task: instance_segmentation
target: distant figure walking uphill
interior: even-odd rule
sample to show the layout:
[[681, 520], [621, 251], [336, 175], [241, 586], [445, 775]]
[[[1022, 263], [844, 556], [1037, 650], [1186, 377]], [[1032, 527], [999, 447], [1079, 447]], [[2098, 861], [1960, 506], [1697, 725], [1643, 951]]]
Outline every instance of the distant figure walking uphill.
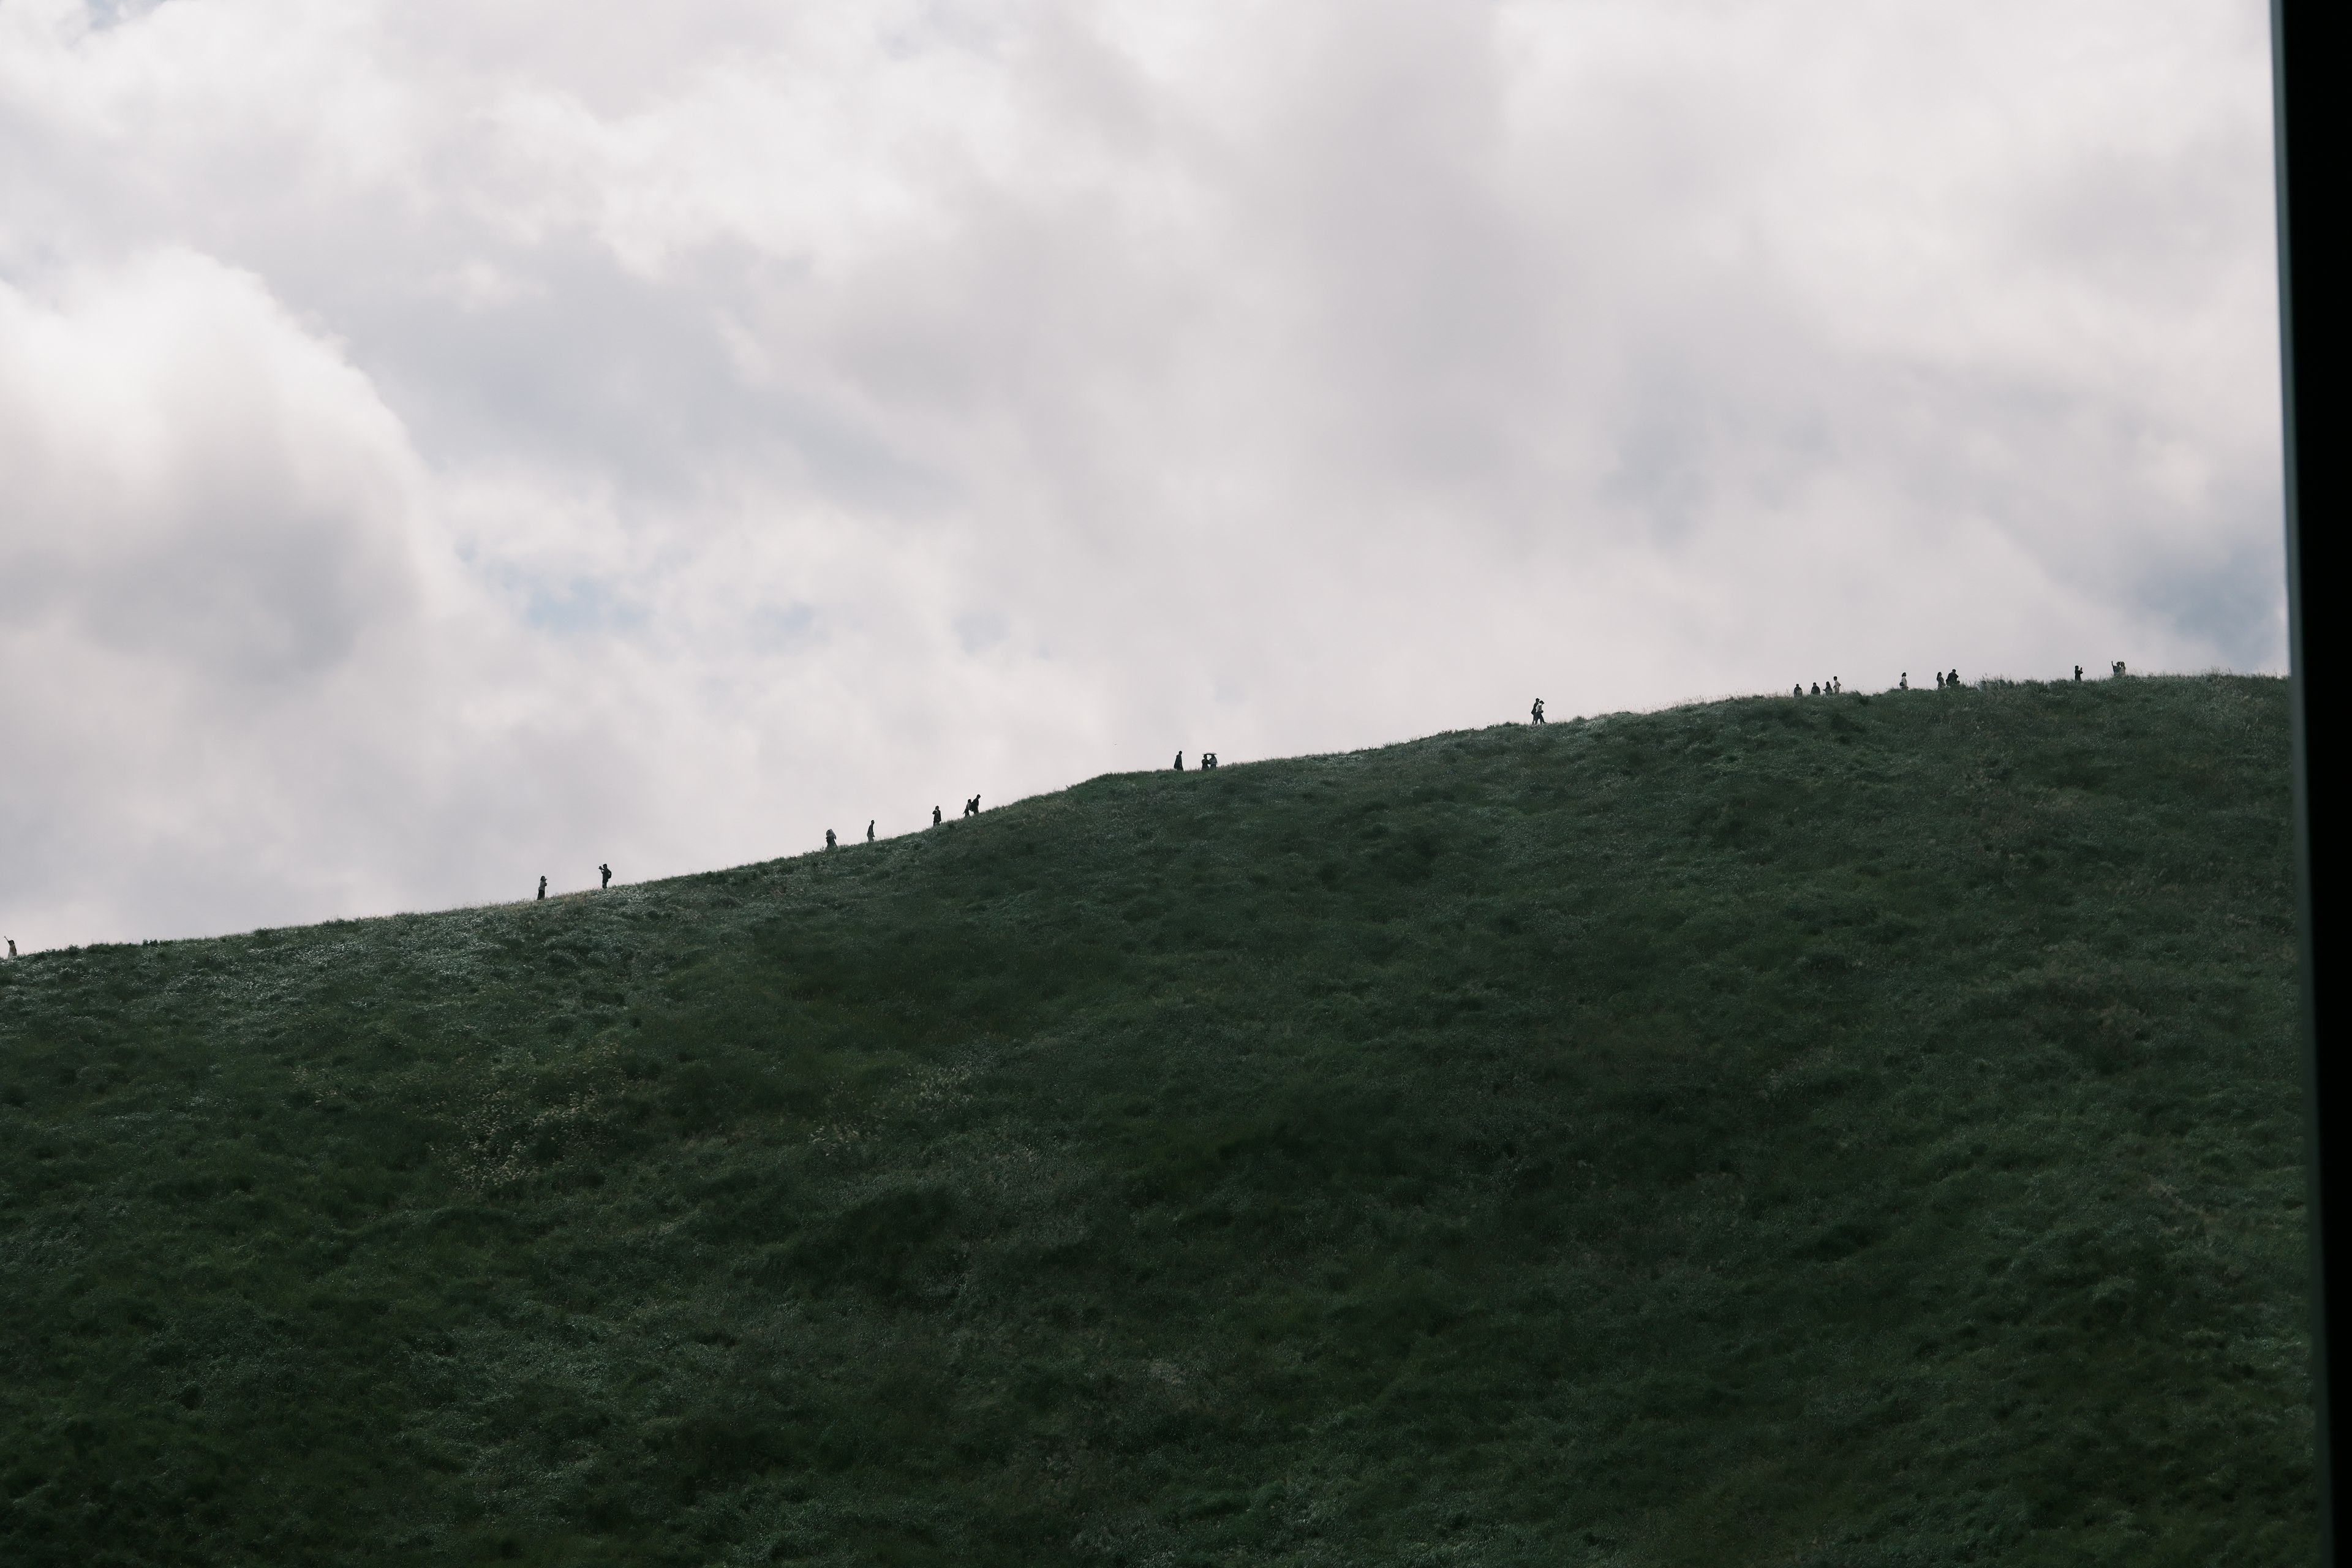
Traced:
[[547, 894], [548, 879], [543, 875], [539, 879], [537, 895], [537, 900], [545, 900]]
[[600, 864], [598, 868], [601, 876], [600, 889], [608, 888], [612, 878], [612, 870], [608, 864]]
[[1534, 700], [1531, 711], [1531, 723], [1537, 725], [1546, 723], [1544, 712], [1544, 700], [1539, 698]]
[[966, 803], [962, 816], [968, 817], [981, 814], [981, 796], [976, 795]]

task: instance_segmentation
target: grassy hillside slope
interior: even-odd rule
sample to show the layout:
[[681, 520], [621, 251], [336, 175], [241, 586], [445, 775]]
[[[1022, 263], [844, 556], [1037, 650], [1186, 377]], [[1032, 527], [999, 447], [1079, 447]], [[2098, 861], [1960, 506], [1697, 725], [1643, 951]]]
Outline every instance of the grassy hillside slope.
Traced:
[[969, 1563], [2298, 1563], [2314, 1551], [2283, 683], [2217, 677], [1734, 702], [1185, 774], [1118, 775], [885, 844], [548, 902], [37, 956], [0, 970], [0, 1559], [15, 1564], [447, 1562]]

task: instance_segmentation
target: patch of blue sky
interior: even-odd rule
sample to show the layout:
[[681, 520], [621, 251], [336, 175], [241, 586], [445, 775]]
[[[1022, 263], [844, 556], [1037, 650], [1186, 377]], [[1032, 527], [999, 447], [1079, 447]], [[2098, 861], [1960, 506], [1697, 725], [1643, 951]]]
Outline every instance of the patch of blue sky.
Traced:
[[158, 7], [163, 0], [84, 0], [84, 7], [91, 30], [100, 31], [139, 19]]
[[823, 642], [813, 605], [797, 603], [787, 605], [764, 605], [755, 611], [751, 618], [753, 643], [763, 651], [781, 653], [797, 652]]
[[635, 631], [644, 628], [649, 617], [643, 605], [623, 598], [611, 584], [593, 579], [577, 578], [562, 584], [530, 583], [523, 585], [526, 621], [534, 627], [564, 637]]

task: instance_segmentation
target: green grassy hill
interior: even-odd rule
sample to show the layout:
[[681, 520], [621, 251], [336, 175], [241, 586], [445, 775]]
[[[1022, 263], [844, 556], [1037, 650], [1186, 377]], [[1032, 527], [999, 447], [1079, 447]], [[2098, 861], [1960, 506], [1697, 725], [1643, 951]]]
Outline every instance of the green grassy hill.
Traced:
[[428, 1563], [2304, 1564], [2315, 1552], [2284, 683], [2214, 677], [1736, 702], [1195, 773], [1117, 775], [893, 842], [549, 902], [37, 955], [0, 970], [0, 1560], [11, 1564]]

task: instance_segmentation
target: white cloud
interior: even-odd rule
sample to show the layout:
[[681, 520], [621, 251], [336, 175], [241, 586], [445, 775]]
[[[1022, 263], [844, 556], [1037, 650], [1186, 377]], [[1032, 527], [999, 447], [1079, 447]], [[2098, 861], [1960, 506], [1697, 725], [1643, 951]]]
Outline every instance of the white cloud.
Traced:
[[236, 690], [331, 673], [372, 626], [407, 613], [420, 574], [410, 524], [420, 502], [421, 475], [399, 426], [361, 376], [288, 319], [257, 279], [183, 250], [165, 250], [115, 271], [62, 278], [54, 306], [0, 283], [0, 468], [9, 475], [9, 526], [0, 533], [0, 616], [19, 626], [44, 623], [117, 650], [159, 658], [180, 673]]
[[3, 698], [21, 852], [0, 912], [21, 942], [173, 931], [505, 894], [604, 858], [634, 876], [797, 848], [870, 816], [906, 828], [978, 789], [992, 801], [1207, 745], [1228, 759], [1369, 742], [1517, 714], [1538, 690], [1560, 714], [1839, 675], [1863, 687], [1913, 670], [2277, 665], [2283, 647], [2264, 10], [2247, 0], [2047, 7], [1609, 3], [902, 4], [855, 9], [195, 1], [96, 12], [52, 2], [0, 11], [0, 609], [11, 668], [44, 672]]

